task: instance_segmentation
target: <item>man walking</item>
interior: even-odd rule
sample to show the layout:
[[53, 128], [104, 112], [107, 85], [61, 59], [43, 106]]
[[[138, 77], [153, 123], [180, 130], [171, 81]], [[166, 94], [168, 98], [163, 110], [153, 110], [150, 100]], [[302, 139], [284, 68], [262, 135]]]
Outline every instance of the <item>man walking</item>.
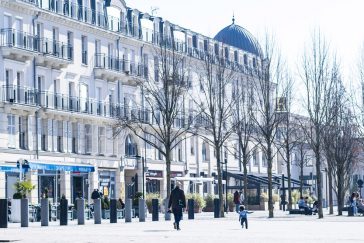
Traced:
[[174, 215], [175, 222], [174, 223], [174, 228], [178, 230], [180, 230], [179, 223], [182, 217], [182, 211], [186, 206], [186, 201], [184, 191], [180, 189], [181, 185], [181, 183], [177, 181], [176, 186], [172, 191], [170, 196], [168, 206], [170, 212], [172, 208], [172, 211]]

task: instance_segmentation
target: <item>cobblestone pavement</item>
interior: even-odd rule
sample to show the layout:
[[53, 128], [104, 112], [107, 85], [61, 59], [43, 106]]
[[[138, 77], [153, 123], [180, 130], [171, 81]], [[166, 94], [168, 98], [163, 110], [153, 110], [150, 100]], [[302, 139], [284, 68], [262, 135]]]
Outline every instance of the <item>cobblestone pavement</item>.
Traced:
[[325, 212], [324, 219], [317, 219], [317, 216], [289, 215], [285, 212], [275, 211], [275, 218], [267, 219], [268, 212], [261, 212], [257, 211], [249, 215], [249, 229], [242, 229], [239, 224], [237, 214], [229, 213], [226, 218], [214, 219], [211, 213], [196, 214], [196, 220], [186, 220], [188, 215], [184, 215], [185, 219], [181, 223], [181, 232], [173, 229], [172, 221], [164, 221], [162, 214], [159, 222], [151, 222], [151, 216], [148, 217], [147, 222], [139, 223], [137, 218], [131, 224], [120, 221], [116, 224], [111, 224], [107, 221], [103, 221], [101, 225], [94, 225], [92, 221], [86, 221], [86, 225], [78, 226], [76, 221], [70, 221], [68, 226], [61, 226], [56, 222], [52, 222], [49, 227], [41, 227], [39, 222], [30, 224], [29, 228], [20, 228], [20, 224], [9, 224], [9, 229], [0, 229], [0, 242], [6, 241], [35, 242], [139, 242], [147, 243], [182, 242], [250, 242], [277, 242], [282, 243], [287, 242], [294, 243], [303, 242], [307, 243], [316, 242], [364, 242], [363, 226], [364, 217], [353, 217], [329, 215]]

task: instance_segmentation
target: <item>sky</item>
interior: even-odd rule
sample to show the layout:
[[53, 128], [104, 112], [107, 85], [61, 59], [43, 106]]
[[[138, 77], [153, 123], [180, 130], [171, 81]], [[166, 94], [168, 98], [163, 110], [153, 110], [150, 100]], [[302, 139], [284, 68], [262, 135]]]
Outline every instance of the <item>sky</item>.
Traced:
[[152, 13], [152, 9], [156, 9], [153, 14], [180, 26], [208, 36], [213, 37], [223, 28], [231, 24], [233, 13], [235, 17], [235, 23], [245, 28], [259, 40], [263, 39], [266, 32], [273, 33], [275, 40], [281, 51], [282, 56], [290, 68], [292, 73], [296, 77], [304, 50], [304, 46], [309, 44], [310, 37], [314, 29], [319, 29], [329, 43], [331, 49], [336, 53], [342, 67], [346, 81], [358, 86], [358, 64], [364, 40], [364, 0], [246, 0], [227, 0], [221, 1], [209, 0], [126, 0], [126, 4], [132, 8], [136, 8], [143, 12]]

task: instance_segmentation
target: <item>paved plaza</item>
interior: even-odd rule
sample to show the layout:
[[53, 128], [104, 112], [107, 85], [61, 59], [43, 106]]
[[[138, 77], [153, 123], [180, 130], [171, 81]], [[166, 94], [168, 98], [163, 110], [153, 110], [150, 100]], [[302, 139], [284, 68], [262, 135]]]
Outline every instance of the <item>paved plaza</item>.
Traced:
[[[59, 226], [57, 222], [52, 222], [49, 227], [41, 227], [39, 222], [35, 223], [30, 223], [30, 228], [20, 228], [20, 224], [9, 224], [9, 229], [0, 229], [0, 242], [5, 241], [32, 242], [137, 242], [152, 243], [157, 242], [161, 243], [166, 242], [234, 242], [238, 241], [247, 242], [295, 242], [293, 243], [302, 242], [364, 242], [363, 229], [363, 225], [364, 217], [330, 216], [325, 214], [325, 218], [318, 220], [316, 216], [290, 215], [276, 210], [274, 219], [267, 219], [267, 212], [255, 212], [249, 215], [249, 226], [248, 230], [240, 228], [236, 213], [229, 213], [227, 217], [222, 219], [212, 219], [213, 215], [209, 213], [201, 214], [197, 214], [195, 220], [182, 220], [181, 225], [182, 231], [175, 231], [172, 226], [172, 222], [162, 220], [158, 222], [151, 222], [151, 216], [148, 217], [147, 222], [139, 223], [137, 219], [133, 219], [133, 223], [127, 223], [120, 221], [116, 224], [111, 224], [107, 221], [103, 221], [101, 225], [94, 225], [92, 220], [86, 222], [86, 225], [80, 226], [76, 225], [78, 221], [70, 221], [68, 226]], [[183, 216], [187, 219], [187, 214]]]

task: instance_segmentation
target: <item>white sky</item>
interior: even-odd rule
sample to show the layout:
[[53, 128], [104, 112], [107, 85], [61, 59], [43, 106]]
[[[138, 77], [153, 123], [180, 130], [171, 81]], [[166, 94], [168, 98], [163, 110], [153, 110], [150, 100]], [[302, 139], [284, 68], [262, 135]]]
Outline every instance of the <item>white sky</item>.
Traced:
[[309, 42], [313, 29], [319, 28], [329, 42], [331, 48], [335, 50], [343, 68], [346, 79], [356, 83], [359, 52], [364, 42], [364, 0], [247, 0], [227, 0], [221, 1], [208, 0], [126, 0], [127, 6], [151, 13], [152, 6], [159, 8], [154, 14], [175, 24], [212, 37], [220, 30], [231, 23], [233, 12], [235, 16], [235, 23], [245, 28], [260, 40], [267, 30], [274, 34], [277, 43], [282, 51], [282, 55], [289, 65], [293, 74], [297, 72], [297, 67], [300, 62], [305, 44]]

